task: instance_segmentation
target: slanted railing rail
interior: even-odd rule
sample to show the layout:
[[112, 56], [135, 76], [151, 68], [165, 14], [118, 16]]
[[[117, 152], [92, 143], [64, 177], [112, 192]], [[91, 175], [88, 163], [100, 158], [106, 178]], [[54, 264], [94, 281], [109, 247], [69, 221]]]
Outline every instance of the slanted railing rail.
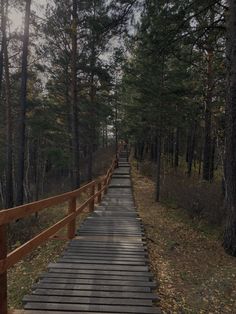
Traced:
[[[103, 195], [107, 192], [108, 186], [112, 176], [113, 172], [117, 165], [117, 159], [114, 159], [105, 176], [99, 180], [93, 181], [76, 190], [66, 193], [20, 206], [13, 208], [0, 211], [0, 314], [7, 314], [8, 309], [7, 304], [7, 271], [24, 257], [57, 233], [58, 231], [67, 226], [67, 234], [69, 240], [75, 237], [76, 229], [76, 217], [87, 207], [89, 207], [89, 211], [93, 211], [95, 202], [100, 203]], [[37, 235], [16, 249], [9, 253], [7, 253], [7, 224], [30, 215], [38, 212], [46, 208], [60, 204], [68, 201], [68, 212], [66, 216], [55, 224]], [[89, 198], [77, 207], [76, 202], [77, 199], [82, 193], [90, 191]]]

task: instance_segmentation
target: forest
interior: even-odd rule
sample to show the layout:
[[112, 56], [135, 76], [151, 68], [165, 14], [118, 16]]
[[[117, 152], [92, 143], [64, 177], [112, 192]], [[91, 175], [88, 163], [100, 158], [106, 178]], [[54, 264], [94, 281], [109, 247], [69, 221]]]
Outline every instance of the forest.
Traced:
[[100, 0], [63, 2], [56, 0], [45, 1], [1, 0], [0, 98], [1, 102], [0, 137], [0, 184], [1, 208], [8, 208], [39, 199], [46, 195], [78, 188], [83, 182], [87, 182], [100, 173], [116, 150], [119, 140], [127, 140], [138, 169], [156, 182], [155, 200], [174, 204], [187, 209], [192, 217], [206, 220], [211, 224], [221, 227], [223, 245], [227, 253], [236, 256], [236, 124], [235, 31], [236, 7], [234, 2], [193, 0], [164, 1], [142, 0], [106, 1]]
[[[0, 0], [0, 209], [8, 209], [76, 189], [104, 174], [116, 154], [120, 143], [128, 143], [133, 174], [134, 195], [142, 206], [159, 206], [174, 214], [183, 213], [194, 226], [203, 226], [215, 233], [227, 257], [236, 256], [236, 8], [236, 2], [232, 0], [89, 0], [71, 1], [51, 0]], [[17, 241], [28, 240], [33, 232], [28, 226], [35, 227], [30, 220], [24, 223], [20, 220], [15, 222], [8, 230], [11, 248], [17, 247]], [[170, 244], [171, 251], [180, 245], [176, 241]], [[154, 193], [148, 190], [154, 185]], [[143, 210], [143, 215], [151, 214]], [[152, 215], [160, 214], [153, 210]]]

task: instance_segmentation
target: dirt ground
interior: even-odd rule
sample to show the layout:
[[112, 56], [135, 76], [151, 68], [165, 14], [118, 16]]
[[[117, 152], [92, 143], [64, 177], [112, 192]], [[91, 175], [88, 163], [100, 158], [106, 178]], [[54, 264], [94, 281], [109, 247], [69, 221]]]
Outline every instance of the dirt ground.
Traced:
[[214, 235], [202, 231], [195, 225], [191, 219], [187, 217], [181, 209], [177, 209], [169, 208], [154, 201], [154, 183], [149, 179], [140, 175], [137, 170], [133, 169], [133, 181], [135, 201], [144, 224], [148, 245], [149, 255], [151, 267], [156, 279], [158, 286], [157, 292], [161, 299], [160, 303], [163, 313], [169, 313], [173, 314], [178, 313], [208, 313], [217, 314], [236, 313], [236, 259], [225, 254], [221, 246], [221, 241]]

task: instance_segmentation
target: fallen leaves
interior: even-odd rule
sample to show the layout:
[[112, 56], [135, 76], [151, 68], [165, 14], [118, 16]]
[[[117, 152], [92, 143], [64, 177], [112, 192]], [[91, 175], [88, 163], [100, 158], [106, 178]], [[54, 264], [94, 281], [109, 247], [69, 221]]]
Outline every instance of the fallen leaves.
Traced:
[[226, 255], [221, 246], [220, 240], [210, 237], [202, 232], [191, 223], [182, 218], [181, 209], [168, 208], [154, 202], [154, 183], [147, 178], [142, 176], [133, 168], [133, 181], [135, 201], [143, 221], [146, 233], [151, 267], [154, 274], [159, 284], [157, 293], [159, 294], [161, 299], [160, 303], [163, 313], [177, 314], [184, 313], [211, 313], [218, 314], [236, 313], [236, 259]]

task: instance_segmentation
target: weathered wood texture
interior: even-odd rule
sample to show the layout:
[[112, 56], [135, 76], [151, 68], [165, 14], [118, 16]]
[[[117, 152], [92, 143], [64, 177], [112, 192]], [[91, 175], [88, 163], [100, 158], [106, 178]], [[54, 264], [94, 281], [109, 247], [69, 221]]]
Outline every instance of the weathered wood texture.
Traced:
[[[41, 275], [39, 281], [34, 287], [32, 294], [24, 297], [23, 301], [26, 314], [55, 313], [94, 313], [115, 313], [119, 314], [134, 313], [160, 313], [159, 307], [154, 306], [153, 301], [158, 300], [157, 296], [153, 291], [155, 284], [153, 277], [149, 270], [147, 256], [145, 237], [142, 224], [134, 205], [131, 187], [130, 168], [125, 151], [122, 155], [122, 162], [118, 162], [120, 167], [115, 170], [114, 179], [110, 170], [107, 174], [107, 180], [110, 184], [106, 195], [101, 202], [79, 228], [77, 237], [69, 242], [63, 254], [59, 259], [57, 263], [49, 264], [47, 272]], [[90, 203], [91, 211], [94, 204]], [[73, 207], [68, 212], [73, 213]]]
[[[91, 212], [94, 209], [95, 201], [101, 201], [110, 181], [115, 168], [117, 164], [117, 160], [113, 160], [112, 164], [105, 177], [98, 181], [93, 181], [79, 189], [53, 197], [13, 208], [0, 211], [0, 248], [1, 246], [0, 254], [0, 314], [7, 314], [7, 270], [14, 265], [33, 250], [42, 244], [64, 227], [67, 226], [68, 230], [67, 234], [69, 239], [73, 239], [75, 236], [76, 217], [88, 206]], [[52, 206], [63, 203], [65, 202], [69, 202], [68, 215], [52, 226], [42, 232], [7, 255], [7, 248], [6, 225], [11, 222], [38, 212], [43, 209]], [[87, 192], [90, 189], [90, 196], [86, 201], [77, 208], [76, 207], [76, 200], [83, 192]]]

